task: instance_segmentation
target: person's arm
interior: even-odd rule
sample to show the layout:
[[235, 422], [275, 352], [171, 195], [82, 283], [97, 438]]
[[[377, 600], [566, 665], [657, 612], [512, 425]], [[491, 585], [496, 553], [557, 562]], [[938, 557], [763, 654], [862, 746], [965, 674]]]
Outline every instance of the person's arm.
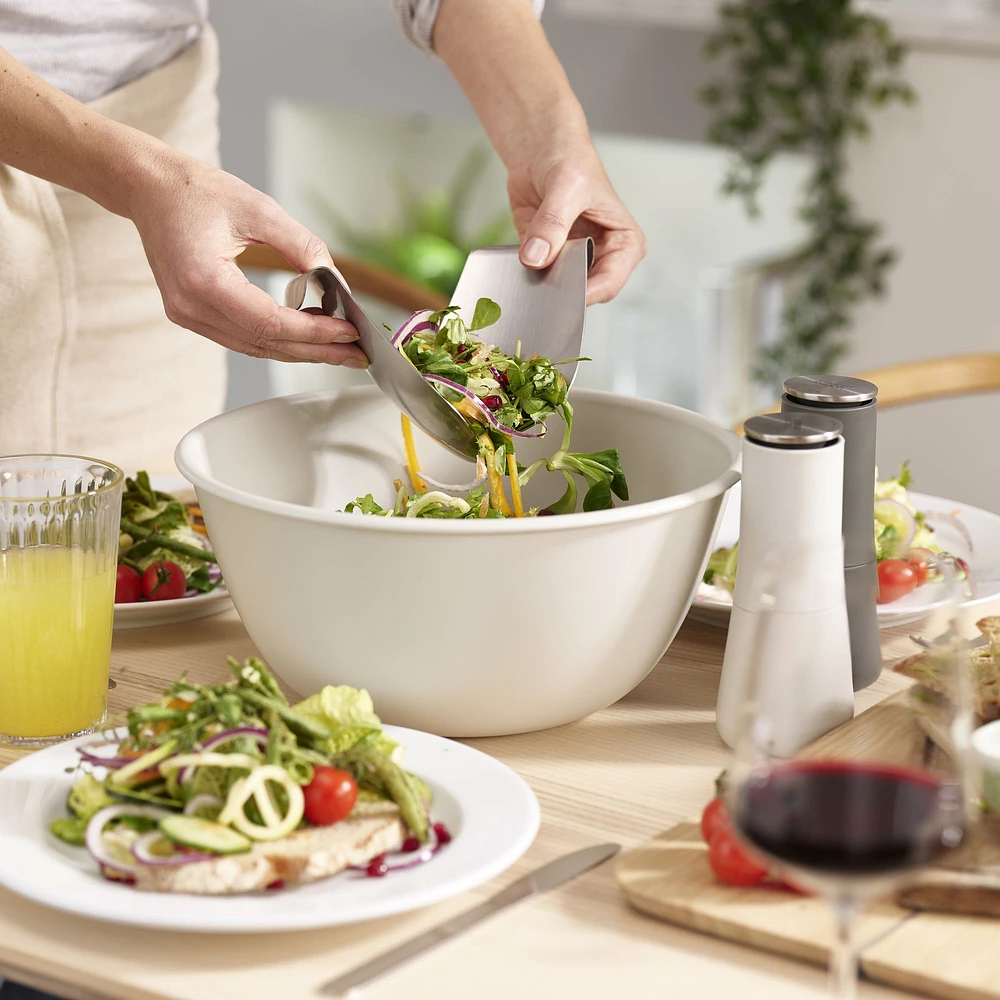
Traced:
[[645, 253], [645, 239], [639, 226], [613, 190], [594, 147], [583, 112], [528, 0], [440, 0], [433, 36], [433, 47], [465, 92], [489, 138], [509, 171], [508, 193], [521, 244], [521, 261], [531, 267], [543, 267], [552, 261], [568, 236], [594, 236], [596, 247], [595, 263], [588, 280], [588, 303], [613, 299]]
[[366, 367], [354, 328], [346, 322], [283, 307], [245, 278], [234, 260], [249, 243], [267, 244], [299, 270], [332, 263], [325, 243], [285, 213], [275, 201], [235, 177], [173, 149], [146, 134], [103, 117], [40, 79], [0, 48], [0, 162], [85, 195], [136, 225], [163, 299], [166, 315], [174, 322], [238, 352], [285, 361], [310, 361]]

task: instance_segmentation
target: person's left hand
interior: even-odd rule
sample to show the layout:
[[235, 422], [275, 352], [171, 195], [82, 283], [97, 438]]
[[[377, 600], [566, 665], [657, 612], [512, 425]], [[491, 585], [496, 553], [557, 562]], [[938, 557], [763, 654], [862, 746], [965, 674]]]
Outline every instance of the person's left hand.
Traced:
[[554, 260], [567, 238], [593, 237], [595, 245], [594, 264], [588, 276], [587, 305], [608, 301], [616, 296], [646, 252], [646, 240], [638, 224], [613, 189], [590, 138], [582, 136], [570, 141], [552, 139], [543, 150], [535, 152], [510, 169], [507, 186], [513, 218], [521, 243], [520, 259], [526, 266], [542, 269]]

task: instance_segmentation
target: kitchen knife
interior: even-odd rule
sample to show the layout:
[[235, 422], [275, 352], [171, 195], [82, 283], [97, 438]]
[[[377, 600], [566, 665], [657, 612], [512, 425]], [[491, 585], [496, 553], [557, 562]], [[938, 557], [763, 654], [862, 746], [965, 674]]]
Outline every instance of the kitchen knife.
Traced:
[[611, 858], [620, 850], [620, 844], [608, 843], [582, 849], [550, 862], [514, 882], [486, 901], [424, 932], [347, 973], [324, 984], [319, 991], [323, 996], [342, 996], [350, 990], [365, 985], [392, 970], [409, 959], [455, 936], [508, 906], [530, 896], [552, 889]]

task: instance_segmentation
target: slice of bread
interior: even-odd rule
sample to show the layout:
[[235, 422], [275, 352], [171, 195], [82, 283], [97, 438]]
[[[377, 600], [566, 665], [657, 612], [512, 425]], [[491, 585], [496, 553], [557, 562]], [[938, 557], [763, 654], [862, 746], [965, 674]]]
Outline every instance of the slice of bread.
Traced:
[[959, 645], [951, 645], [936, 649], [930, 649], [905, 659], [895, 665], [893, 669], [920, 682], [923, 686], [936, 693], [947, 697], [951, 697], [952, 672], [943, 668], [946, 662], [943, 658], [958, 654], [965, 656], [973, 684], [976, 712], [984, 723], [1000, 718], [1000, 616], [990, 616], [977, 621], [977, 627], [989, 641], [989, 646], [972, 649], [964, 649]]
[[275, 883], [306, 883], [330, 876], [352, 866], [367, 864], [375, 856], [399, 849], [407, 833], [397, 806], [391, 802], [358, 802], [349, 817], [329, 826], [305, 828], [275, 842], [259, 842], [247, 853], [175, 866], [140, 865], [135, 877], [135, 888], [146, 891], [215, 895], [237, 894], [261, 890]]

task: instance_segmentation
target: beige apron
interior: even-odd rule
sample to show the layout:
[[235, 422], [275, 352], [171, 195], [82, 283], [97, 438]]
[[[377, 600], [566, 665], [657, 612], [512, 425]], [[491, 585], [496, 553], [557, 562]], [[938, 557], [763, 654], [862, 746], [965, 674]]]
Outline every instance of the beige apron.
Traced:
[[[0, 164], [0, 454], [55, 452], [81, 454], [111, 461], [130, 472], [143, 468], [163, 474], [175, 474], [172, 455], [178, 439], [192, 426], [222, 410], [225, 394], [225, 349], [168, 321], [138, 234], [131, 222], [110, 213], [83, 196]], [[92, 103], [94, 109], [213, 165], [218, 163], [217, 38], [207, 25], [197, 41], [168, 63]]]

